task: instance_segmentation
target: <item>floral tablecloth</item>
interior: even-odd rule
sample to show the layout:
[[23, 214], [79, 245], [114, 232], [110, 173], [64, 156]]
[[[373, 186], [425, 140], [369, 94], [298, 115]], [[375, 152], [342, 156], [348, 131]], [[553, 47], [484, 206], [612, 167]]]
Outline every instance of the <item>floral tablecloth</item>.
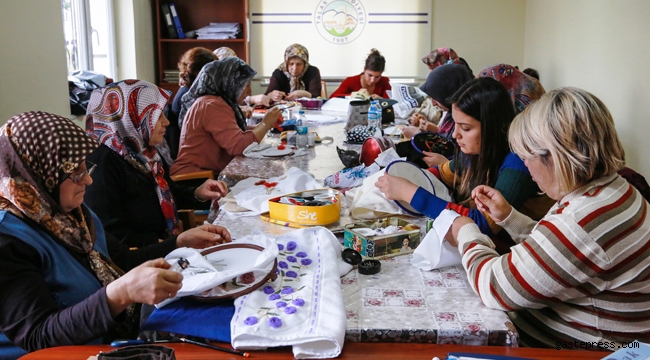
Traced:
[[346, 341], [361, 342], [403, 342], [449, 344], [518, 346], [518, 333], [505, 312], [487, 308], [470, 287], [464, 270], [461, 265], [430, 271], [421, 271], [409, 263], [411, 254], [382, 261], [381, 272], [375, 275], [361, 275], [355, 269], [341, 279], [347, 319]]

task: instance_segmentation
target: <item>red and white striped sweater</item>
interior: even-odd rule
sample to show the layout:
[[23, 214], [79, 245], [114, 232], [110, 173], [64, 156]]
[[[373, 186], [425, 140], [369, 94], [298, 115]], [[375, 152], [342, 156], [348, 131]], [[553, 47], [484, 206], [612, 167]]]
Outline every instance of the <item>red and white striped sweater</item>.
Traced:
[[509, 217], [500, 224], [517, 243], [508, 254], [500, 256], [494, 251], [492, 242], [473, 224], [464, 225], [458, 234], [459, 248], [471, 285], [488, 307], [518, 312], [513, 320], [520, 330], [532, 329], [529, 334], [554, 347], [557, 341], [628, 342], [635, 339], [650, 342], [650, 219], [647, 215], [648, 204], [636, 189], [621, 177], [615, 174], [592, 182], [570, 193], [552, 207], [541, 221], [536, 222], [513, 209]]

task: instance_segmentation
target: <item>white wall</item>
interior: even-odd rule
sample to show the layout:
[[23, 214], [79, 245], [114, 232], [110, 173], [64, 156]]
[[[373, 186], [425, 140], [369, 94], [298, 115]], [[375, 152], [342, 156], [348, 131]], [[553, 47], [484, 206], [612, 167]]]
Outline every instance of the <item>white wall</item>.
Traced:
[[70, 116], [70, 110], [68, 97], [67, 76], [61, 1], [24, 0], [2, 0], [2, 10], [0, 16], [0, 124], [19, 113], [32, 110], [37, 110]]
[[648, 105], [650, 101], [650, 31], [650, 1], [644, 0], [611, 1], [607, 0], [528, 0], [526, 11], [525, 65], [536, 69], [540, 72], [542, 85], [548, 90], [564, 86], [572, 86], [582, 88], [596, 95], [607, 105], [614, 118], [619, 136], [625, 147], [628, 165], [650, 179], [650, 160], [646, 146], [650, 137], [650, 123], [648, 119]]
[[155, 40], [153, 30], [153, 23], [152, 2], [145, 0], [113, 0], [114, 10], [116, 39], [117, 73], [116, 81], [126, 79], [137, 79], [155, 82]]
[[463, 58], [468, 62], [475, 75], [481, 70], [491, 65], [499, 63], [506, 63], [522, 67], [524, 60], [524, 42], [526, 7], [526, 0], [433, 0], [433, 17], [432, 48], [451, 47]]

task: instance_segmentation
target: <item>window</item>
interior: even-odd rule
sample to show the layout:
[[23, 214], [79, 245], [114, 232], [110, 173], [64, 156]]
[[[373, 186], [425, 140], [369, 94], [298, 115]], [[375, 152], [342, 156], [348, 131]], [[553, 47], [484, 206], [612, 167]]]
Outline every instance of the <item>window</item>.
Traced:
[[90, 70], [112, 78], [116, 78], [115, 53], [115, 46], [112, 16], [112, 0], [61, 0], [68, 71], [83, 70]]

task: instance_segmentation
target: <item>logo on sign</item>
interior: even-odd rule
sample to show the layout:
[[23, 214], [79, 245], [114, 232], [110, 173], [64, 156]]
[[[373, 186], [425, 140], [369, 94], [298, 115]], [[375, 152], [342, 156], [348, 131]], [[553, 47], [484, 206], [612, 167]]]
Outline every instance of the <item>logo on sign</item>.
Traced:
[[360, 36], [367, 22], [365, 10], [360, 0], [336, 0], [332, 1], [322, 0], [318, 4], [314, 16], [314, 23], [320, 35], [329, 42], [336, 44], [345, 44], [353, 41]]

